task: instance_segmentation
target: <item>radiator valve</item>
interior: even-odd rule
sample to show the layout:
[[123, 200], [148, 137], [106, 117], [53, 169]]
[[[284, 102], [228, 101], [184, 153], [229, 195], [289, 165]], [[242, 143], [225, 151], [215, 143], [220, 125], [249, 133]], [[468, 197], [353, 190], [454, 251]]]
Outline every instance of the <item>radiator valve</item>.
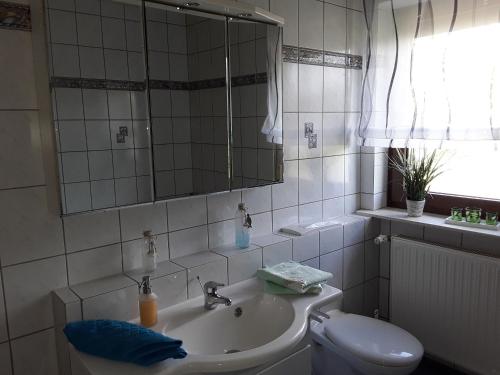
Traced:
[[379, 244], [385, 243], [390, 241], [390, 237], [388, 235], [384, 235], [382, 234], [374, 238], [374, 243], [377, 245], [381, 245]]

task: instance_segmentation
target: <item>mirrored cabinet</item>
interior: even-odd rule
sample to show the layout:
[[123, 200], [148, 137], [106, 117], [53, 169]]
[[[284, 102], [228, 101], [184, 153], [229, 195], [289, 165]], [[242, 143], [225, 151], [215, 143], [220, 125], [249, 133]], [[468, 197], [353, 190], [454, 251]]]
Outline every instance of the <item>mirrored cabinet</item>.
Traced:
[[283, 176], [281, 52], [281, 24], [269, 15], [252, 12], [250, 5], [243, 9], [221, 9], [209, 2], [180, 4], [172, 3], [102, 0], [98, 2], [77, 2], [72, 10], [52, 9], [47, 1], [47, 31], [51, 88], [60, 182], [62, 214], [70, 214], [264, 185], [282, 182]]

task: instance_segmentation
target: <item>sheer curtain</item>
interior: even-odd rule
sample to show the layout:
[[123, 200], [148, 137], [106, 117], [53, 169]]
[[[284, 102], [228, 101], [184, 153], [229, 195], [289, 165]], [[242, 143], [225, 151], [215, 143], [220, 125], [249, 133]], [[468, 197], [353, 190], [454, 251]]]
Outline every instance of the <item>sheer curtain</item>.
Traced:
[[362, 110], [358, 131], [362, 145], [388, 147], [440, 146], [463, 141], [500, 141], [500, 0], [364, 0], [365, 16], [368, 38], [362, 92]]
[[283, 130], [282, 123], [282, 87], [281, 83], [282, 79], [282, 56], [282, 28], [270, 24], [267, 28], [267, 115], [261, 131], [265, 135], [268, 142], [276, 144], [282, 144], [282, 134]]

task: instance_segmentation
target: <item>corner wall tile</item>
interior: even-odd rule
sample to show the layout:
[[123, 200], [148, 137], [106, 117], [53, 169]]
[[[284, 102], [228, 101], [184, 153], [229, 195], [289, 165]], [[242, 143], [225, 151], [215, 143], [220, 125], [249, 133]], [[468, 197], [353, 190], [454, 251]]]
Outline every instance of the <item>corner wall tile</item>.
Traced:
[[80, 250], [88, 249], [115, 243], [120, 242], [120, 232], [118, 211], [108, 211], [81, 215], [69, 216], [64, 218], [64, 224], [67, 252], [72, 252]]
[[345, 180], [344, 182], [345, 169], [344, 156], [340, 155], [341, 156], [323, 157], [323, 199], [327, 199], [339, 197], [344, 195]]
[[343, 290], [343, 248], [320, 256], [320, 269], [329, 272], [333, 274], [333, 278], [328, 281], [327, 284], [339, 289]]
[[299, 160], [299, 203], [301, 204], [322, 200], [322, 158], [315, 158], [313, 159], [309, 159]]
[[[496, 236], [492, 236], [470, 232], [463, 232], [463, 240], [462, 247], [465, 249], [476, 252], [480, 252], [486, 254], [496, 256], [500, 256], [500, 239]], [[456, 232], [451, 238], [457, 238]]]
[[172, 232], [169, 233], [170, 255], [171, 259], [177, 258], [199, 252], [208, 248], [208, 229], [206, 225]]
[[211, 223], [218, 221], [226, 220], [234, 218], [235, 213], [241, 200], [241, 192], [237, 191], [232, 192], [216, 194], [209, 195], [207, 198], [208, 216], [208, 222]]
[[54, 325], [51, 293], [53, 290], [61, 288], [67, 285], [66, 270], [66, 263], [64, 255], [46, 259], [3, 268], [4, 285], [7, 313], [9, 317], [9, 330], [11, 338], [28, 334], [32, 332], [48, 328]]
[[364, 246], [363, 242], [355, 245], [344, 248], [343, 278], [343, 288], [348, 289], [364, 282]]
[[283, 112], [298, 112], [298, 102], [299, 90], [298, 85], [299, 73], [299, 65], [294, 63], [289, 63], [285, 62], [283, 65]]
[[207, 204], [205, 195], [200, 197], [191, 197], [191, 198], [169, 201], [167, 205], [168, 210], [169, 230], [173, 231], [206, 224], [207, 224]]
[[365, 269], [365, 275], [364, 277], [365, 281], [372, 280], [370, 279], [378, 278], [379, 274], [380, 258], [380, 250], [379, 246], [375, 244], [372, 240], [364, 241], [364, 247]]
[[284, 209], [273, 210], [273, 232], [277, 232], [283, 227], [289, 225], [298, 223], [298, 206], [292, 206], [294, 207], [282, 208]]
[[[0, 275], [0, 342], [4, 342], [8, 340], [7, 326], [6, 315], [6, 311], [4, 301], [4, 294], [3, 289], [4, 291], [3, 285], [1, 279], [1, 273]], [[1, 364], [1, 360], [0, 358], [0, 362]], [[1, 365], [0, 368], [2, 368]], [[1, 359], [1, 354], [0, 357]]]
[[323, 216], [322, 212], [323, 206], [321, 201], [310, 203], [299, 205], [299, 222], [302, 224], [307, 224], [317, 222], [322, 220]]
[[293, 206], [298, 204], [298, 197], [299, 181], [298, 179], [299, 173], [297, 160], [284, 162], [284, 183], [272, 185], [272, 206], [273, 210]]
[[325, 2], [324, 13], [324, 49], [330, 51], [345, 53], [346, 49], [346, 9], [342, 7], [331, 5]]
[[11, 341], [14, 372], [17, 375], [53, 375], [58, 373], [56, 346], [54, 329], [50, 329], [40, 332]]
[[320, 254], [326, 254], [333, 251], [338, 250], [343, 248], [343, 225], [336, 225], [322, 230], [321, 229], [319, 234], [320, 238]]
[[82, 303], [83, 319], [106, 319], [129, 320], [139, 316], [138, 303], [138, 299], [139, 297], [137, 285], [133, 285], [126, 288], [106, 293], [85, 299], [84, 299]]
[[0, 170], [2, 170], [2, 178], [0, 184], [0, 189], [4, 189], [16, 187], [40, 185], [44, 183], [45, 179], [41, 153], [40, 136], [37, 113], [33, 111], [3, 111], [0, 120], [0, 148], [3, 154], [9, 157], [0, 157]]
[[380, 316], [389, 320], [390, 318], [390, 280], [383, 278], [379, 278], [379, 310]]
[[322, 112], [323, 96], [323, 66], [319, 66], [303, 64], [299, 64], [299, 112]]
[[260, 213], [271, 211], [271, 190], [272, 186], [264, 186], [262, 187], [258, 187], [245, 190], [242, 191], [242, 201], [246, 206], [250, 213], [250, 214], [254, 215]]
[[298, 46], [298, 13], [299, 9], [298, 0], [270, 0], [270, 6], [271, 12], [279, 15], [285, 18], [286, 21], [284, 26], [283, 35], [283, 44], [288, 45]]
[[[462, 247], [462, 232], [455, 230], [448, 229], [444, 228], [438, 228], [431, 226], [425, 226], [424, 231], [424, 240], [430, 242], [442, 245], [458, 248]], [[488, 243], [485, 247], [489, 250], [498, 246], [498, 244], [494, 243], [489, 243], [482, 240], [477, 241], [477, 238], [474, 238], [474, 246], [477, 246], [477, 244], [483, 244]], [[469, 232], [464, 232], [464, 236], [467, 237], [469, 236]], [[469, 246], [469, 243], [465, 244]]]
[[323, 3], [315, 0], [299, 0], [299, 43], [300, 47], [304, 47], [318, 49], [323, 49]]
[[412, 223], [395, 221], [391, 221], [391, 235], [401, 235], [413, 239], [419, 240], [423, 240], [424, 232], [424, 226], [421, 224]]
[[158, 296], [158, 308], [161, 309], [183, 302], [187, 299], [187, 275], [186, 271], [182, 271], [162, 277], [155, 278], [150, 282], [154, 291]]
[[121, 273], [122, 271], [122, 260], [121, 245], [119, 244], [118, 244], [72, 253], [67, 256], [69, 284], [71, 285], [78, 284], [108, 276]]
[[262, 247], [263, 255], [263, 266], [270, 267], [282, 262], [292, 260], [292, 241], [288, 240], [289, 241], [280, 242], [266, 246]]
[[0, 368], [4, 371], [4, 375], [12, 375], [12, 366], [11, 362], [10, 345], [7, 341], [6, 343], [4, 343], [0, 344]]
[[345, 313], [363, 314], [364, 285], [362, 284], [347, 290], [344, 290], [343, 295], [343, 307], [342, 311], [347, 312]]
[[326, 200], [323, 200], [323, 219], [329, 219], [339, 217], [344, 215], [344, 209], [345, 201], [344, 197], [339, 197], [337, 198], [330, 199]]
[[0, 54], [0, 65], [2, 68], [0, 71], [0, 110], [5, 109], [9, 110], [22, 109], [37, 109], [38, 107], [36, 92], [32, 50], [32, 39], [31, 32], [13, 31], [2, 30], [0, 34], [0, 44], [3, 50], [9, 52]]
[[0, 191], [0, 211], [4, 213], [0, 218], [0, 257], [3, 266], [63, 254], [64, 250], [63, 232], [60, 218], [49, 210], [47, 199], [47, 192], [45, 187], [29, 188]]
[[122, 209], [120, 211], [120, 223], [122, 240], [129, 240], [142, 238], [144, 230], [151, 230], [153, 234], [167, 233], [167, 211], [165, 203], [156, 203], [154, 204]]

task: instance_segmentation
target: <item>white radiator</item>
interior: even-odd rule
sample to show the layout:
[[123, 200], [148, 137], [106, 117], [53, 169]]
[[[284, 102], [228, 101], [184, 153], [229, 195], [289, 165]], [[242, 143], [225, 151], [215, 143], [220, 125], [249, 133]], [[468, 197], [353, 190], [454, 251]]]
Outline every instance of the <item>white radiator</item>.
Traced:
[[426, 352], [468, 370], [483, 374], [500, 374], [500, 259], [492, 258], [398, 237], [391, 237], [391, 268], [390, 313], [392, 322], [414, 334], [423, 344]]

